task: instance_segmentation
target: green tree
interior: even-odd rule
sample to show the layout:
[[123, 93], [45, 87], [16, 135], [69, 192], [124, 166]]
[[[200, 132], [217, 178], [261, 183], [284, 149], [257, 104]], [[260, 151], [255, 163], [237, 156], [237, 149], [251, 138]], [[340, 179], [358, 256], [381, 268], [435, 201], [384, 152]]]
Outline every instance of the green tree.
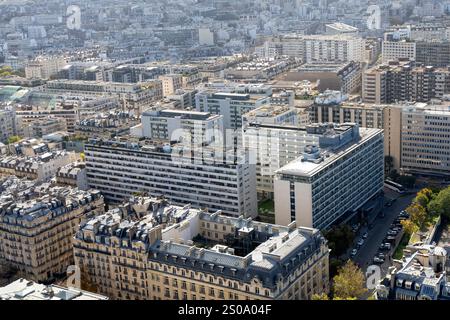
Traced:
[[450, 218], [450, 187], [440, 191], [438, 195], [429, 203], [428, 207], [428, 211], [432, 214], [437, 214]]
[[354, 237], [354, 234], [350, 226], [346, 225], [338, 225], [323, 233], [325, 237], [329, 243], [329, 247], [332, 251], [331, 252], [332, 255], [337, 257], [344, 253], [348, 248], [353, 241]]
[[7, 144], [10, 144], [15, 143], [21, 140], [21, 137], [17, 136], [10, 136], [7, 140]]
[[352, 261], [348, 260], [343, 267], [339, 269], [338, 273], [333, 279], [334, 284], [333, 287], [334, 298], [337, 299], [347, 300], [352, 299], [359, 299], [367, 292], [367, 288], [365, 286], [365, 278], [363, 273], [359, 267], [355, 264]]

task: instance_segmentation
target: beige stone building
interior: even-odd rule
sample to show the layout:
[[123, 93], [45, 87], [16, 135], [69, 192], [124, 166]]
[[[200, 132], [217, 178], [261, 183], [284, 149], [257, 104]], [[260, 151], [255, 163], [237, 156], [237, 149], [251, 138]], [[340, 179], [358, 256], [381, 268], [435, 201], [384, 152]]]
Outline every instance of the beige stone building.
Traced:
[[66, 272], [67, 267], [73, 264], [72, 238], [81, 222], [85, 219], [104, 212], [104, 199], [98, 191], [82, 191], [69, 187], [52, 187], [48, 184], [36, 184], [30, 181], [25, 182], [12, 176], [0, 182], [1, 195], [0, 200], [0, 263], [8, 265], [18, 270], [19, 274], [35, 281], [45, 281]]
[[329, 251], [326, 241], [317, 229], [297, 228], [294, 223], [286, 227], [257, 222], [248, 219], [223, 216], [218, 212], [211, 214], [191, 208], [168, 205], [164, 200], [140, 198], [86, 222], [76, 234], [74, 242], [75, 261], [82, 273], [82, 281], [88, 283], [100, 293], [115, 299], [180, 300], [205, 300], [310, 299], [313, 294], [327, 293], [329, 289]]

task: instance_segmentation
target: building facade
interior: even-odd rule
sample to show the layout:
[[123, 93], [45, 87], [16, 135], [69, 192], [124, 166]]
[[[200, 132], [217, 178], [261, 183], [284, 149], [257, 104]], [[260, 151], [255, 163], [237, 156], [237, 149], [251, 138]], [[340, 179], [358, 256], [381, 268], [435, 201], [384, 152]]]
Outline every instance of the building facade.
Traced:
[[87, 218], [104, 212], [104, 205], [103, 198], [98, 191], [82, 191], [68, 187], [48, 187], [44, 185], [36, 185], [30, 194], [21, 198], [16, 196], [17, 192], [23, 191], [22, 186], [30, 186], [11, 177], [1, 182], [2, 194], [0, 201], [0, 259], [2, 263], [13, 267], [21, 274], [35, 281], [46, 281], [65, 273], [67, 268], [74, 263], [73, 256], [72, 239], [81, 221]]
[[319, 141], [304, 148], [302, 156], [293, 161], [276, 171], [274, 184], [275, 220], [277, 224], [286, 225], [295, 220], [298, 225], [323, 229], [327, 228], [342, 219], [350, 218], [366, 203], [371, 199], [379, 195], [383, 188], [384, 176], [383, 131], [379, 129], [360, 129], [354, 124], [318, 124], [306, 127], [306, 133], [316, 137]]
[[306, 228], [286, 227], [257, 222], [247, 219], [224, 216], [218, 212], [211, 214], [185, 207], [163, 206], [158, 203], [146, 207], [144, 216], [133, 222], [117, 213], [110, 212], [89, 221], [81, 227], [74, 240], [74, 250], [75, 258], [85, 280], [97, 287], [98, 291], [114, 299], [160, 300], [262, 300], [283, 299], [287, 300], [310, 299], [313, 294], [327, 293], [329, 289], [328, 257], [329, 251], [325, 240], [318, 230]]

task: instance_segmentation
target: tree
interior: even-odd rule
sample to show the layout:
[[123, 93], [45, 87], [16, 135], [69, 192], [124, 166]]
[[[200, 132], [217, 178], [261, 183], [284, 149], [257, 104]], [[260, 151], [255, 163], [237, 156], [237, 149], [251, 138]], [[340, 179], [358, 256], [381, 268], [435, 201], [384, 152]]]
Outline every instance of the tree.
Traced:
[[420, 228], [422, 228], [424, 225], [427, 219], [427, 212], [425, 208], [424, 207], [417, 203], [413, 203], [413, 204], [409, 206], [406, 210], [406, 211], [410, 216], [410, 220]]
[[410, 236], [419, 230], [419, 227], [414, 223], [411, 220], [407, 219], [409, 220], [405, 220], [401, 221], [402, 227], [403, 225], [404, 231], [405, 233]]
[[431, 200], [432, 200], [433, 195], [433, 191], [432, 190], [428, 188], [424, 188], [418, 192], [413, 202], [420, 204], [422, 207], [426, 208]]
[[332, 250], [331, 253], [334, 256], [339, 256], [345, 252], [353, 241], [354, 237], [354, 234], [351, 229], [349, 225], [339, 225], [332, 228], [324, 233], [325, 238], [329, 241], [329, 248]]
[[12, 144], [17, 142], [21, 140], [21, 137], [17, 136], [10, 136], [7, 140], [7, 144]]
[[360, 299], [367, 291], [365, 284], [365, 278], [363, 273], [359, 267], [351, 261], [349, 259], [344, 266], [340, 268], [337, 275], [333, 278], [334, 286], [333, 285], [334, 293], [334, 298], [337, 299], [347, 300], [352, 299]]
[[323, 294], [314, 294], [311, 299], [314, 300], [329, 300], [328, 294], [327, 296], [325, 293], [321, 293]]
[[439, 192], [439, 194], [429, 203], [428, 207], [428, 211], [432, 214], [437, 214], [450, 218], [450, 187], [447, 188]]

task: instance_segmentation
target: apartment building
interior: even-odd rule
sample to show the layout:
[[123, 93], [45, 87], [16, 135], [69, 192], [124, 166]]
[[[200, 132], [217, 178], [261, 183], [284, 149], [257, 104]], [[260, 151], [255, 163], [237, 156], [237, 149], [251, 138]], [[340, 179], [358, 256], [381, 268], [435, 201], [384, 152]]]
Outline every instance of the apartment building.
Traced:
[[426, 66], [443, 67], [448, 67], [450, 64], [450, 41], [447, 40], [443, 41], [435, 40], [431, 38], [426, 41], [420, 41], [416, 42], [416, 62], [422, 64]]
[[88, 138], [101, 137], [109, 138], [117, 136], [126, 135], [130, 134], [130, 127], [137, 125], [140, 121], [140, 118], [131, 113], [123, 111], [109, 111], [111, 112], [99, 113], [91, 117], [86, 117], [75, 124], [74, 132], [76, 135]]
[[178, 74], [167, 74], [165, 75], [159, 77], [159, 80], [162, 80], [163, 96], [166, 97], [173, 94], [178, 90], [182, 88], [183, 84], [182, 79], [182, 75]]
[[368, 103], [379, 104], [402, 102], [427, 102], [433, 99], [438, 99], [443, 97], [450, 92], [450, 71], [446, 68], [435, 68], [431, 66], [427, 66], [417, 65], [413, 62], [407, 61], [397, 61], [386, 65], [382, 65], [374, 67], [365, 71], [363, 75], [363, 101]]
[[68, 164], [76, 161], [77, 157], [75, 153], [64, 150], [59, 150], [55, 151], [51, 151], [36, 155], [37, 156], [19, 156], [21, 155], [3, 157], [0, 161], [0, 177], [5, 177], [11, 175], [15, 175], [22, 178], [26, 178], [43, 182], [53, 177], [60, 168]]
[[29, 79], [35, 78], [42, 79], [49, 79], [54, 76], [62, 69], [66, 66], [67, 62], [66, 58], [59, 56], [45, 56], [47, 57], [40, 56], [27, 63], [25, 67], [25, 77]]
[[209, 113], [210, 112], [203, 112], [187, 110], [168, 110], [170, 109], [161, 110], [157, 109], [153, 110], [151, 109], [144, 112], [141, 117], [141, 126], [142, 136], [146, 138], [171, 141], [180, 141], [183, 139], [187, 139], [196, 145], [205, 143], [209, 145], [215, 141], [219, 141], [223, 140], [224, 131], [223, 126], [223, 116]]
[[344, 34], [339, 34], [337, 35], [316, 35], [304, 36], [305, 52], [304, 61], [307, 63], [316, 63], [327, 62], [340, 63], [353, 61], [358, 62], [365, 62], [365, 40], [362, 38]]
[[78, 162], [71, 163], [62, 167], [58, 170], [54, 179], [55, 184], [62, 186], [69, 186], [83, 190], [87, 190], [89, 189], [87, 181], [87, 177], [86, 164], [80, 161], [80, 162], [76, 161]]
[[132, 110], [138, 114], [141, 114], [143, 108], [152, 102], [159, 100], [163, 98], [163, 88], [161, 80], [149, 80], [139, 83], [123, 83], [96, 81], [66, 80], [55, 80], [47, 82], [41, 89], [43, 92], [57, 94], [63, 94], [95, 96], [115, 96], [119, 97], [123, 107], [127, 110]]
[[22, 131], [24, 136], [27, 137], [41, 138], [49, 134], [60, 131], [67, 131], [67, 127], [66, 122], [61, 120], [60, 118], [52, 117], [45, 118], [37, 118], [31, 121], [27, 121], [26, 124], [22, 126]]
[[223, 116], [223, 121], [224, 129], [237, 129], [242, 127], [242, 116], [249, 111], [270, 103], [270, 97], [265, 95], [245, 93], [227, 92], [222, 92], [214, 90], [201, 90], [196, 95], [196, 110], [200, 112], [209, 112], [209, 113]]
[[391, 61], [396, 61], [400, 59], [408, 59], [411, 61], [416, 61], [416, 42], [411, 41], [407, 40], [402, 40], [398, 41], [383, 41], [382, 46], [382, 63], [388, 64]]
[[273, 179], [276, 170], [297, 158], [305, 144], [307, 138], [298, 125], [298, 114], [296, 108], [292, 108], [285, 106], [276, 106], [268, 105], [254, 110], [243, 116], [244, 125], [242, 131], [243, 147], [249, 150], [252, 162], [256, 163], [257, 190], [259, 198], [273, 198]]
[[17, 134], [15, 112], [12, 110], [0, 109], [0, 142], [7, 142], [8, 138]]
[[257, 213], [256, 182], [256, 175], [254, 166], [250, 164], [248, 154], [224, 151], [222, 144], [217, 147], [205, 146], [191, 150], [186, 145], [180, 144], [169, 145], [147, 140], [134, 141], [130, 137], [123, 140], [105, 140], [93, 139], [85, 146], [86, 164], [89, 186], [95, 189], [101, 190], [107, 200], [113, 202], [120, 202], [139, 191], [153, 195], [163, 195], [176, 204], [182, 204], [189, 203], [198, 208], [206, 208], [210, 210], [221, 210], [228, 215], [235, 216], [255, 217]]
[[322, 92], [326, 90], [338, 90], [345, 94], [358, 93], [361, 88], [362, 72], [360, 63], [350, 62], [348, 63], [339, 64], [331, 63], [317, 63], [305, 64], [288, 72], [285, 78], [286, 81], [302, 81], [307, 80], [311, 82], [318, 82], [318, 90]]
[[25, 182], [15, 177], [9, 177], [2, 180], [0, 184], [1, 191], [0, 204], [0, 261], [18, 270], [20, 274], [33, 281], [46, 281], [52, 278], [65, 273], [68, 266], [72, 265], [74, 261], [73, 254], [72, 239], [79, 225], [83, 220], [104, 212], [104, 205], [103, 198], [98, 191], [82, 191], [69, 187], [55, 187], [48, 184], [39, 184], [29, 181]]
[[443, 176], [450, 176], [450, 110], [448, 104], [444, 102], [443, 104], [430, 104], [418, 103], [404, 107], [401, 111], [401, 147], [400, 151], [401, 167], [406, 172], [432, 175]]
[[[273, 58], [281, 56], [286, 56], [296, 58], [300, 58], [307, 63], [341, 63], [353, 61], [358, 62], [365, 62], [365, 39], [354, 35], [352, 32], [348, 34], [340, 32], [336, 34], [316, 35], [286, 34], [278, 37], [274, 37], [255, 49], [255, 53], [260, 57], [269, 58]], [[330, 30], [334, 27], [330, 25]]]
[[[326, 241], [318, 230], [307, 228], [296, 228], [295, 224], [286, 227], [258, 222], [240, 217], [223, 216], [220, 211], [211, 214], [188, 206], [177, 207], [156, 199], [142, 199], [137, 203], [133, 201], [124, 208], [114, 210], [83, 223], [74, 240], [74, 252], [76, 263], [82, 272], [82, 279], [96, 286], [99, 292], [114, 299], [159, 300], [266, 300], [280, 299], [287, 300], [310, 299], [313, 294], [327, 293], [329, 289], [328, 250]], [[131, 221], [130, 216], [140, 216]]]
[[304, 226], [325, 229], [336, 223], [350, 218], [355, 215], [362, 206], [382, 192], [384, 177], [383, 131], [379, 129], [360, 128], [354, 124], [313, 124], [304, 129], [308, 135], [314, 136], [319, 142], [309, 144], [305, 147], [301, 156], [276, 171], [274, 183], [275, 217], [276, 224], [287, 225], [295, 220], [299, 226]]

